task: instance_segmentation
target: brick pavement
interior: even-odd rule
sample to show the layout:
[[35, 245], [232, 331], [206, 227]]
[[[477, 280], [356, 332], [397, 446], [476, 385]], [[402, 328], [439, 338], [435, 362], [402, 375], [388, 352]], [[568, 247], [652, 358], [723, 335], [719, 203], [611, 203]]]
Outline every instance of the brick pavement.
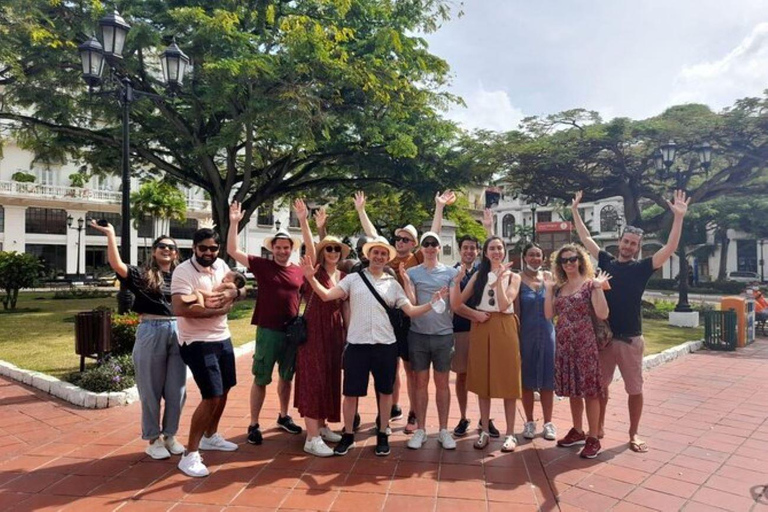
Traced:
[[[220, 428], [225, 436], [241, 444], [238, 453], [204, 453], [213, 475], [204, 479], [188, 479], [175, 468], [176, 460], [154, 462], [143, 453], [145, 443], [139, 439], [139, 406], [105, 410], [82, 410], [0, 377], [0, 510], [86, 510], [261, 511], [282, 509], [325, 510], [471, 511], [482, 510], [605, 510], [768, 511], [768, 460], [764, 448], [768, 435], [768, 339], [734, 353], [699, 352], [646, 373], [646, 406], [642, 431], [652, 450], [645, 454], [631, 453], [626, 443], [627, 415], [622, 384], [614, 383], [603, 453], [590, 462], [577, 457], [577, 449], [562, 449], [540, 438], [522, 444], [514, 454], [500, 453], [501, 440], [495, 440], [484, 452], [472, 449], [475, 433], [459, 441], [457, 450], [443, 453], [434, 437], [435, 411], [427, 418], [432, 436], [419, 452], [406, 449], [402, 422], [393, 424], [392, 455], [386, 459], [373, 457], [371, 433], [358, 435], [358, 448], [345, 457], [318, 459], [302, 453], [303, 436], [294, 437], [270, 427], [265, 433], [265, 444], [257, 448], [244, 442], [248, 419], [249, 357], [238, 359], [240, 384], [233, 391]], [[570, 424], [567, 400], [556, 402], [555, 421], [563, 435]], [[264, 408], [262, 424], [269, 425], [278, 412], [273, 388]], [[363, 432], [373, 424], [375, 400], [362, 400]], [[182, 433], [186, 432], [193, 407], [200, 396], [192, 389], [182, 421]], [[494, 401], [493, 415], [502, 423], [502, 401]], [[475, 422], [478, 416], [472, 397], [469, 406]], [[457, 406], [453, 400], [451, 425], [457, 418]]]

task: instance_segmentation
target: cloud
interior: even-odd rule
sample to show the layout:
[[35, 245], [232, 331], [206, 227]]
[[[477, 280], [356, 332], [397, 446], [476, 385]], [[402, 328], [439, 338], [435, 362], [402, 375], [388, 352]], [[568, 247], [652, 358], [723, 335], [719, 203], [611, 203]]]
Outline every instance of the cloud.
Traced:
[[762, 22], [755, 26], [750, 33], [737, 46], [721, 59], [682, 67], [675, 79], [670, 104], [677, 104], [694, 102], [708, 104], [718, 109], [731, 104], [737, 99], [747, 96], [761, 96], [764, 89], [768, 88], [768, 22]]
[[454, 107], [448, 112], [447, 117], [457, 122], [467, 130], [482, 129], [501, 131], [509, 131], [517, 128], [519, 123], [525, 116], [520, 109], [512, 105], [509, 95], [503, 90], [490, 91], [485, 89], [482, 83], [478, 83], [477, 87], [468, 93], [462, 95], [467, 107]]

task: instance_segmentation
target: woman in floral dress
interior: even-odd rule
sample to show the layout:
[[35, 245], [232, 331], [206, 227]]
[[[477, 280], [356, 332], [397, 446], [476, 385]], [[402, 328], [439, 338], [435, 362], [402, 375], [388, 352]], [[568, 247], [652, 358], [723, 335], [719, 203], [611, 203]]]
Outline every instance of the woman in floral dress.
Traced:
[[[565, 437], [557, 442], [559, 446], [585, 445], [580, 454], [583, 458], [595, 458], [600, 450], [600, 443], [597, 437], [600, 405], [599, 401], [602, 393], [598, 346], [592, 323], [593, 312], [600, 319], [608, 318], [609, 309], [602, 287], [611, 277], [601, 271], [595, 276], [590, 259], [582, 248], [574, 245], [566, 245], [553, 255], [551, 267], [555, 277], [545, 277], [545, 317], [550, 318], [557, 316], [556, 333], [555, 390], [558, 395], [569, 397], [573, 426]], [[585, 403], [589, 431], [585, 433], [582, 427], [582, 419]]]

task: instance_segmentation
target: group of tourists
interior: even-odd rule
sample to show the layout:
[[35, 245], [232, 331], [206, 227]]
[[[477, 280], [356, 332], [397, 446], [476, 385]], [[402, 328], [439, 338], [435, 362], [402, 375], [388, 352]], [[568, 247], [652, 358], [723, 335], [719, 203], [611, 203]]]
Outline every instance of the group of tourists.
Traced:
[[[515, 450], [518, 442], [515, 429], [516, 403], [521, 398], [525, 415], [522, 437], [529, 440], [539, 435], [534, 410], [534, 392], [539, 394], [543, 418], [542, 437], [565, 447], [583, 445], [580, 456], [593, 459], [601, 450], [609, 385], [618, 366], [629, 398], [629, 449], [640, 453], [649, 449], [638, 433], [643, 404], [641, 299], [648, 279], [676, 250], [688, 201], [679, 190], [668, 204], [675, 218], [666, 244], [653, 255], [639, 260], [643, 231], [628, 225], [620, 239], [617, 257], [603, 251], [590, 236], [578, 210], [582, 192], [575, 195], [571, 209], [581, 245], [568, 244], [553, 252], [549, 271], [544, 269], [544, 250], [533, 242], [523, 248], [521, 272], [511, 271], [503, 239], [493, 235], [491, 211], [486, 210], [483, 221], [488, 236], [484, 243], [469, 235], [458, 239], [461, 261], [452, 267], [440, 262], [443, 209], [456, 199], [451, 191], [436, 194], [432, 228], [420, 236], [411, 224], [395, 230], [394, 243], [379, 235], [367, 215], [365, 194], [357, 192], [354, 203], [365, 235], [358, 242], [358, 259], [350, 259], [351, 247], [325, 232], [327, 217], [322, 209], [315, 214], [319, 238], [311, 233], [308, 207], [299, 199], [293, 205], [302, 230], [302, 241], [281, 230], [263, 242], [272, 259], [247, 254], [238, 247], [238, 230], [244, 214], [237, 201], [230, 206], [226, 253], [254, 274], [259, 290], [251, 322], [257, 326], [246, 442], [262, 445], [262, 407], [277, 364], [278, 427], [293, 435], [305, 432], [289, 414], [291, 394], [306, 429], [305, 452], [320, 457], [346, 454], [355, 447], [355, 432], [360, 424], [358, 399], [367, 395], [371, 375], [378, 406], [375, 455], [389, 456], [390, 422], [402, 419], [400, 360], [409, 407], [405, 428], [408, 448], [416, 450], [428, 442], [427, 417], [431, 368], [438, 419], [437, 442], [446, 450], [456, 449], [456, 438], [469, 434], [468, 392], [477, 395], [479, 412], [477, 449], [486, 449], [492, 437], [502, 437], [491, 417], [491, 399], [503, 399], [505, 415], [504, 453]], [[217, 433], [229, 390], [236, 385], [235, 359], [226, 317], [235, 300], [244, 298], [245, 291], [222, 258], [219, 235], [210, 228], [200, 228], [193, 236], [193, 257], [179, 264], [177, 242], [165, 235], [154, 241], [150, 260], [140, 269], [120, 260], [113, 227], [91, 224], [107, 235], [109, 263], [135, 296], [133, 310], [141, 316], [133, 355], [142, 410], [142, 436], [148, 443], [146, 453], [157, 460], [180, 454], [179, 469], [193, 478], [209, 475], [199, 451], [213, 450], [234, 451], [239, 446]], [[203, 398], [193, 413], [186, 449], [176, 438], [185, 396], [186, 364]], [[552, 418], [554, 396], [569, 397], [573, 427], [559, 440]], [[450, 371], [455, 373], [455, 392], [460, 411], [460, 422], [450, 430]], [[306, 325], [306, 339], [300, 344], [288, 338], [286, 330], [301, 314]], [[298, 265], [290, 261], [303, 242], [304, 254]], [[343, 421], [340, 433], [330, 426]]]

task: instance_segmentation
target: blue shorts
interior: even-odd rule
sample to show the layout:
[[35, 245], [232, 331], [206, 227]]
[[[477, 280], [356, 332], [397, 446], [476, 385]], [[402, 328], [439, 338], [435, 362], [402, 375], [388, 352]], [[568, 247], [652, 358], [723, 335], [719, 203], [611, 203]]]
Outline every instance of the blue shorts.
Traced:
[[236, 370], [234, 352], [230, 338], [220, 342], [194, 342], [182, 344], [180, 348], [181, 358], [190, 369], [194, 379], [201, 393], [203, 399], [215, 398], [225, 395], [231, 387], [236, 386]]

